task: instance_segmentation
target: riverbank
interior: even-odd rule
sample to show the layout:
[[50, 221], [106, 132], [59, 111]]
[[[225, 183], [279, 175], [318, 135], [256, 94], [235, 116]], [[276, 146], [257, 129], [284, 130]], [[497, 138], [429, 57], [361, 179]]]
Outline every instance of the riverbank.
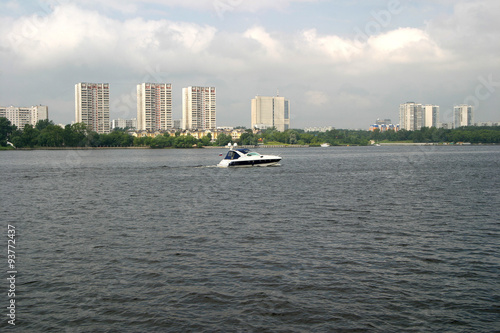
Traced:
[[[8, 151], [19, 150], [23, 151], [36, 150], [97, 150], [132, 149], [227, 149], [227, 146], [208, 146], [185, 148], [166, 147], [162, 148], [154, 148], [147, 146], [130, 146], [128, 147], [42, 147], [24, 148], [0, 147], [0, 151]], [[498, 145], [494, 143], [485, 144], [483, 143], [473, 144], [465, 142], [453, 143], [419, 143], [401, 142], [389, 143], [378, 143], [370, 146], [383, 146], [387, 147], [394, 146], [457, 146], [480, 145]], [[266, 148], [318, 148], [321, 146], [313, 145], [294, 145], [285, 144], [281, 145], [245, 145], [237, 146], [237, 148], [261, 149]], [[327, 148], [337, 147], [341, 147], [358, 146], [356, 145], [337, 145], [339, 146], [332, 145]]]
[[[196, 149], [200, 148], [213, 149], [227, 149], [227, 146], [209, 146], [186, 148], [176, 148], [172, 147], [158, 148], [152, 148], [148, 146], [131, 146], [127, 147], [43, 147], [21, 148], [16, 149], [7, 147], [0, 147], [6, 149], [0, 149], [1, 150], [64, 150], [96, 150], [119, 149]], [[309, 145], [253, 145], [244, 145], [236, 147], [241, 148], [301, 148], [309, 148]]]
[[25, 148], [7, 149], [10, 150], [62, 150], [96, 150], [117, 149], [153, 149], [148, 146], [131, 146], [127, 147], [39, 147]]
[[446, 142], [434, 143], [419, 143], [399, 142], [395, 142], [393, 143], [378, 143], [378, 145], [383, 146], [455, 146], [460, 145], [458, 146], [479, 145], [495, 145], [495, 143], [481, 143], [473, 144], [469, 142], [462, 142], [450, 143]]

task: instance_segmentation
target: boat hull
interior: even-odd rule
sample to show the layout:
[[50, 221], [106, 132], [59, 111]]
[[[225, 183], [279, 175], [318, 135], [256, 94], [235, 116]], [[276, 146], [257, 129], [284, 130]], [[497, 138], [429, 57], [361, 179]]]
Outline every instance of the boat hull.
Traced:
[[237, 167], [264, 167], [276, 165], [281, 161], [281, 158], [269, 158], [263, 157], [263, 158], [248, 160], [224, 160], [220, 162], [217, 166], [220, 167], [232, 167], [230, 168]]

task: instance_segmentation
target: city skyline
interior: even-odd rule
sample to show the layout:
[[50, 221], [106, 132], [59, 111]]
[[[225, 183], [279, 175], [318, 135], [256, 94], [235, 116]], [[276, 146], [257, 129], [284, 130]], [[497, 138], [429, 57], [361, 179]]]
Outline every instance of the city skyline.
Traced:
[[[199, 130], [221, 128], [248, 127], [239, 125], [227, 126], [216, 126], [216, 118], [215, 87], [191, 87], [183, 88], [183, 93], [186, 101], [190, 100], [192, 105], [191, 114], [200, 117], [201, 122], [196, 126], [188, 126], [184, 122], [189, 118], [184, 116], [180, 119], [171, 119], [171, 84], [159, 84], [143, 83], [137, 85], [137, 117], [150, 125], [146, 126], [139, 126], [138, 118], [114, 118], [109, 115], [109, 111], [104, 112], [105, 116], [98, 119], [96, 110], [82, 114], [82, 105], [94, 104], [107, 105], [110, 88], [108, 83], [77, 83], [75, 87], [75, 120], [70, 123], [83, 122], [92, 130], [103, 133], [107, 119], [109, 119], [109, 131], [118, 128], [132, 128], [142, 131], [156, 132], [174, 129]], [[399, 104], [399, 122], [393, 122], [389, 119], [377, 119], [376, 124], [371, 124], [368, 130], [372, 131], [381, 124], [399, 128], [412, 131], [427, 127], [446, 128], [450, 129], [466, 126], [497, 126], [500, 122], [490, 121], [475, 122], [474, 106], [462, 104], [453, 106], [453, 118], [451, 122], [442, 122], [439, 116], [440, 106], [436, 105], [411, 102]], [[290, 101], [281, 96], [257, 96], [251, 100], [251, 124], [249, 128], [258, 129], [275, 128], [279, 131], [284, 131], [288, 129], [301, 129], [290, 125]], [[0, 107], [0, 117], [5, 117], [14, 125], [21, 129], [27, 124], [35, 126], [38, 120], [54, 120], [48, 117], [48, 106], [36, 105], [31, 107], [19, 106]], [[306, 131], [322, 131], [335, 128], [334, 126], [302, 127]], [[91, 98], [82, 103], [82, 84], [89, 91], [84, 93]], [[88, 117], [100, 123], [101, 130], [94, 130], [94, 124], [88, 122]], [[105, 89], [105, 94], [101, 93], [96, 90], [97, 86]], [[152, 90], [148, 94], [144, 94], [142, 90]], [[202, 90], [211, 94], [199, 94]], [[192, 94], [191, 98], [187, 93], [189, 89]], [[152, 121], [162, 119], [158, 124]], [[146, 122], [146, 113], [150, 121]], [[98, 99], [91, 95], [99, 95]], [[189, 114], [186, 106], [185, 114]], [[162, 87], [168, 90], [162, 92]], [[146, 109], [143, 105], [150, 105]]]
[[3, 47], [0, 53], [0, 61], [5, 64], [0, 73], [0, 105], [49, 105], [52, 119], [59, 124], [73, 121], [74, 96], [71, 87], [77, 82], [107, 82], [114, 88], [110, 93], [110, 118], [136, 118], [136, 83], [141, 82], [174, 82], [172, 119], [180, 118], [182, 113], [181, 86], [216, 86], [218, 90], [217, 121], [218, 125], [251, 126], [248, 100], [257, 95], [270, 96], [277, 90], [292, 101], [294, 108], [291, 121], [296, 128], [330, 125], [339, 128], [367, 128], [374, 118], [398, 118], [398, 105], [403, 101], [418, 100], [440, 106], [441, 122], [453, 123], [454, 105], [466, 104], [474, 106], [475, 122], [500, 121], [500, 45], [496, 42], [500, 36], [500, 23], [494, 14], [500, 12], [500, 2], [491, 0], [423, 1], [396, 0], [350, 1], [285, 0], [272, 2], [258, 1], [201, 0], [196, 2], [172, 0], [133, 0], [124, 5], [114, 0], [108, 2], [63, 0], [28, 0], [23, 2], [9, 1], [0, 3], [0, 41]]

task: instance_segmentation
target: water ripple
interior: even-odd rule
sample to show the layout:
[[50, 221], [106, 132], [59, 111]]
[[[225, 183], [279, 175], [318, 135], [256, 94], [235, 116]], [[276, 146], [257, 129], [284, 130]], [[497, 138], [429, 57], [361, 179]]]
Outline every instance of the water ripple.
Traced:
[[495, 162], [500, 156], [500, 147], [379, 147], [375, 154], [371, 147], [323, 149], [280, 149], [269, 153], [284, 156], [280, 168], [223, 170], [215, 167], [219, 157], [207, 150], [126, 150], [91, 151], [76, 165], [65, 164], [66, 152], [1, 152], [10, 159], [0, 160], [5, 176], [0, 180], [3, 191], [1, 212], [5, 222], [17, 225], [19, 246], [18, 327], [22, 332], [350, 332], [494, 331], [500, 327], [500, 294], [499, 193], [500, 179]]

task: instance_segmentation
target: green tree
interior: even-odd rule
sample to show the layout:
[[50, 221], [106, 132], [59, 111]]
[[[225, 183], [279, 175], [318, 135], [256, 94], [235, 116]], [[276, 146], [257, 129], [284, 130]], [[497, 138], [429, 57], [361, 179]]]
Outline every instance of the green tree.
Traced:
[[147, 137], [147, 136], [145, 137], [137, 137], [133, 138], [133, 145], [136, 146], [151, 146], [153, 139], [152, 137]]
[[216, 145], [219, 146], [225, 146], [230, 142], [232, 141], [232, 137], [229, 135], [222, 133], [220, 134], [219, 134], [216, 141]]
[[381, 129], [376, 128], [375, 130], [371, 132], [371, 136], [370, 136], [372, 140], [377, 141], [381, 141], [383, 136], [383, 135], [380, 130]]
[[152, 148], [160, 148], [171, 147], [175, 144], [174, 143], [175, 138], [170, 136], [167, 132], [163, 135], [159, 135], [152, 139], [150, 146]]
[[101, 136], [105, 134], [101, 134], [101, 135], [94, 131], [89, 131], [91, 132], [88, 132], [84, 141], [85, 141], [85, 145], [89, 147], [96, 147], [100, 146], [100, 142]]
[[288, 140], [290, 144], [295, 144], [297, 143], [297, 139], [298, 133], [292, 130], [291, 130], [288, 132], [289, 136]]
[[211, 144], [211, 135], [209, 132], [208, 135], [203, 137], [202, 138], [201, 140], [200, 138], [199, 146], [210, 146]]
[[22, 147], [30, 147], [32, 148], [37, 145], [38, 141], [38, 139], [39, 131], [30, 124], [26, 124], [22, 132], [21, 139], [22, 137]]
[[43, 119], [45, 120], [40, 120], [36, 123], [35, 128], [40, 131], [41, 131], [46, 128], [46, 127], [50, 125], [54, 125], [53, 121], [47, 120], [49, 119]]
[[102, 146], [113, 147], [125, 147], [129, 146], [133, 144], [133, 137], [128, 134], [127, 132], [118, 130], [115, 130], [108, 134], [101, 134], [100, 139], [100, 143]]
[[257, 136], [253, 134], [251, 130], [246, 130], [244, 134], [243, 132], [239, 139], [239, 144], [242, 145], [257, 145], [258, 141], [258, 140]]
[[194, 146], [196, 146], [197, 142], [196, 138], [190, 135], [185, 135], [187, 136], [180, 136], [175, 138], [174, 143], [174, 147], [179, 148], [191, 148]]
[[[40, 132], [38, 136], [38, 146], [55, 147], [61, 147], [64, 143], [64, 129], [57, 125], [51, 124], [46, 125], [48, 126], [40, 126], [40, 128], [44, 128]], [[39, 122], [37, 125], [41, 124]]]
[[71, 125], [66, 125], [64, 131], [64, 145], [70, 147], [81, 147], [86, 145], [86, 138], [87, 132], [85, 123], [76, 123]]
[[0, 117], [0, 146], [5, 146], [7, 145], [7, 141], [12, 133], [15, 131], [15, 128], [8, 119], [4, 117]]

